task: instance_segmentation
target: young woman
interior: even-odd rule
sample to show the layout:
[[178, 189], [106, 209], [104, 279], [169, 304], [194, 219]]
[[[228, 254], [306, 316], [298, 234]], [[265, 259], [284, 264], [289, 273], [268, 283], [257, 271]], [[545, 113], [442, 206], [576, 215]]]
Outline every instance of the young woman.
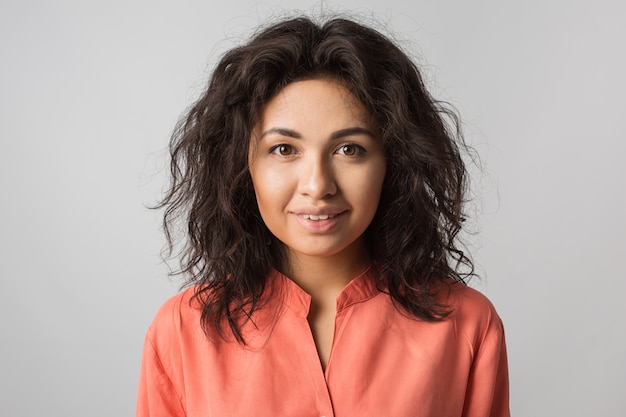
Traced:
[[462, 226], [466, 171], [458, 149], [463, 145], [450, 115], [426, 91], [417, 68], [397, 46], [375, 30], [349, 20], [335, 19], [319, 25], [305, 17], [280, 22], [259, 32], [248, 43], [226, 53], [213, 74], [207, 89], [177, 129], [172, 142], [172, 184], [163, 202], [168, 239], [172, 245], [173, 226], [180, 217], [186, 222], [187, 240], [181, 255], [183, 272], [188, 276], [187, 289], [163, 304], [146, 336], [137, 409], [137, 416], [396, 416], [508, 416], [508, 380], [504, 333], [500, 319], [488, 300], [463, 282], [472, 263], [459, 248], [456, 237]]

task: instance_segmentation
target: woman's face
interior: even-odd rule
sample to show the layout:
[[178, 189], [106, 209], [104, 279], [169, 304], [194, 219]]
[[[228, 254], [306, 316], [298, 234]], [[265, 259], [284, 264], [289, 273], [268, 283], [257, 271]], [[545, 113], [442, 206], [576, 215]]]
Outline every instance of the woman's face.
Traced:
[[349, 91], [335, 82], [325, 79], [312, 79], [289, 84], [267, 103], [253, 131], [249, 153], [249, 167], [261, 216], [269, 230], [297, 256], [333, 257], [348, 261], [363, 257], [364, 247], [363, 234], [376, 213], [386, 170], [386, 163], [381, 142], [370, 123], [371, 118], [362, 105]]

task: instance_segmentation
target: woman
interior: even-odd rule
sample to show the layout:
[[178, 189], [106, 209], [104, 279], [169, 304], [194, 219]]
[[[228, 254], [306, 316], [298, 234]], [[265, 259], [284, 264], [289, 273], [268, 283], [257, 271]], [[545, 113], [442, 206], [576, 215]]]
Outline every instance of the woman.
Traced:
[[246, 44], [227, 52], [216, 68], [205, 92], [182, 122], [172, 139], [172, 184], [162, 204], [170, 246], [175, 221], [181, 217], [187, 224], [187, 240], [181, 254], [182, 272], [188, 276], [187, 289], [163, 304], [146, 336], [137, 409], [137, 416], [508, 416], [508, 378], [504, 335], [501, 321], [489, 300], [463, 283], [473, 267], [455, 239], [462, 226], [466, 172], [459, 150], [463, 140], [446, 122], [451, 116], [426, 92], [417, 68], [397, 46], [374, 30], [346, 19], [335, 19], [319, 25], [304, 17], [283, 21], [261, 31]]

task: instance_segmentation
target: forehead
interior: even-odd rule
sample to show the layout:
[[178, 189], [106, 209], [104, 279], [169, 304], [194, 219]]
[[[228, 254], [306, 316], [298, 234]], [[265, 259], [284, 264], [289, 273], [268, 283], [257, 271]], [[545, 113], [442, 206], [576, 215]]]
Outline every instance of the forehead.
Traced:
[[[260, 126], [277, 123], [290, 125], [315, 123], [319, 128], [347, 124], [368, 126], [371, 119], [364, 105], [345, 87], [335, 80], [324, 78], [316, 78], [292, 82], [282, 89], [269, 100], [262, 110], [259, 122]], [[319, 126], [320, 120], [324, 120], [324, 126]]]

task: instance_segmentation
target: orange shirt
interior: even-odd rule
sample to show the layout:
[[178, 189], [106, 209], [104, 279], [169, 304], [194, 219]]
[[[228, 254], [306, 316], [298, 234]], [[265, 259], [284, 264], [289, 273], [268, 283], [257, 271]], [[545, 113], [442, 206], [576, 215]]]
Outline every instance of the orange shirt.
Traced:
[[376, 289], [373, 273], [371, 269], [349, 283], [337, 299], [334, 340], [326, 369], [322, 369], [307, 319], [310, 296], [288, 278], [275, 271], [269, 279], [280, 292], [274, 292], [270, 303], [253, 315], [254, 324], [250, 322], [243, 327], [248, 346], [216, 337], [208, 340], [199, 324], [200, 311], [188, 302], [194, 290], [189, 289], [173, 297], [163, 305], [147, 333], [143, 355], [136, 416], [241, 417], [325, 416], [350, 417], [453, 417], [509, 416], [507, 359], [502, 323], [491, 303], [480, 293], [462, 284], [453, 284], [447, 300], [454, 310], [444, 321], [433, 323], [410, 318], [396, 309], [388, 295]]

